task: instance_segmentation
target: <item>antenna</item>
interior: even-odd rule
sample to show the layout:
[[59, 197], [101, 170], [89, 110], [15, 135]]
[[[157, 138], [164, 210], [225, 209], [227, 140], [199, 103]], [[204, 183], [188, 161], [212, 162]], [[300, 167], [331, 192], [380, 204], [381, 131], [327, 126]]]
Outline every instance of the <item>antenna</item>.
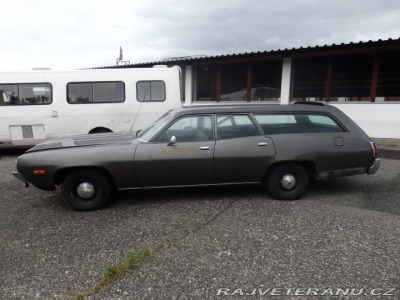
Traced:
[[123, 65], [127, 65], [130, 64], [130, 61], [123, 61], [123, 51], [121, 45], [120, 47], [120, 51], [119, 56], [116, 60], [116, 64], [117, 66], [121, 64]]

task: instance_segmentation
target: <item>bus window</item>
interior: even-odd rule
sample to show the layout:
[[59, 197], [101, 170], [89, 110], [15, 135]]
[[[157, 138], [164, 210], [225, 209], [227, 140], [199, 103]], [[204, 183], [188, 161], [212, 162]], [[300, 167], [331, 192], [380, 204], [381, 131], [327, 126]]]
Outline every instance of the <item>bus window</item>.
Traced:
[[96, 82], [98, 83], [93, 83], [93, 94], [94, 102], [124, 102], [125, 100], [125, 87], [123, 82], [102, 82], [100, 83]]
[[33, 105], [52, 104], [52, 88], [51, 84], [47, 83], [29, 83], [25, 84], [0, 84], [0, 106], [5, 105]]
[[96, 103], [120, 103], [125, 101], [125, 86], [123, 82], [119, 81], [117, 82], [93, 82], [71, 83], [67, 84], [67, 102], [71, 104]]
[[156, 102], [165, 101], [166, 99], [165, 86], [165, 82], [163, 81], [138, 81], [136, 86], [137, 88], [137, 100], [140, 102]]

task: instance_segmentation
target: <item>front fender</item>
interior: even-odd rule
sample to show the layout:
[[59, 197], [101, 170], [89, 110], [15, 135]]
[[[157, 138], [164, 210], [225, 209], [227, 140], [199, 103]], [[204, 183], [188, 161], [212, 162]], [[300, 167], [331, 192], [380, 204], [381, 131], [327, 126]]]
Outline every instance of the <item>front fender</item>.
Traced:
[[[56, 175], [60, 170], [77, 168], [81, 169], [90, 168], [99, 168], [108, 172], [117, 188], [124, 188], [137, 186], [137, 182], [134, 171], [133, 164], [133, 158], [136, 147], [136, 143], [124, 143], [119, 144], [113, 144], [64, 148], [52, 149], [40, 151], [28, 152], [20, 156], [17, 161], [17, 171], [25, 176], [26, 181], [43, 190], [54, 190], [56, 184], [59, 184], [56, 179]], [[39, 170], [44, 172], [33, 172]]]

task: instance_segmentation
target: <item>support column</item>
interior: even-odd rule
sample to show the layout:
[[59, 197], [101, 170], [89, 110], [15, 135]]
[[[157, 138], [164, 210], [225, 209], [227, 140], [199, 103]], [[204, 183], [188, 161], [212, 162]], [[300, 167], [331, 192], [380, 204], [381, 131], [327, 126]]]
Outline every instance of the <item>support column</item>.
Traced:
[[290, 57], [284, 57], [283, 60], [282, 71], [281, 92], [280, 99], [281, 97], [280, 103], [281, 105], [285, 105], [289, 104], [291, 95], [292, 69], [292, 58]]
[[329, 58], [328, 67], [327, 76], [326, 93], [326, 101], [329, 102], [331, 98], [331, 94], [332, 76], [332, 58]]
[[185, 83], [184, 81], [185, 87], [185, 99], [184, 106], [190, 106], [192, 105], [193, 95], [193, 66], [189, 65], [188, 64], [185, 68]]
[[377, 53], [375, 56], [373, 69], [373, 73], [371, 87], [371, 102], [375, 102], [377, 87], [378, 76], [379, 66], [379, 57]]
[[247, 77], [247, 87], [246, 102], [250, 102], [251, 101], [251, 97], [252, 81], [252, 70], [253, 66], [252, 63], [250, 63], [248, 64]]
[[216, 101], [219, 102], [220, 102], [221, 96], [221, 67], [219, 64], [217, 67], [217, 74], [216, 91]]

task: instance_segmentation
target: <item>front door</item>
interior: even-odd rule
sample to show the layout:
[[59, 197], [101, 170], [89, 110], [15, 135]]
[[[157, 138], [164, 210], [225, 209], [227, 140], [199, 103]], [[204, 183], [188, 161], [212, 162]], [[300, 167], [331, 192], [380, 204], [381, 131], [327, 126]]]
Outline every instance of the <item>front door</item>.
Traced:
[[[190, 116], [185, 116], [175, 121], [162, 133], [147, 143], [142, 143], [138, 145], [134, 159], [134, 165], [136, 174], [141, 186], [146, 187], [187, 185], [210, 184], [215, 182], [213, 158], [215, 146], [215, 142], [213, 137], [212, 120], [211, 115], [192, 115]], [[176, 142], [170, 141], [173, 136]]]

